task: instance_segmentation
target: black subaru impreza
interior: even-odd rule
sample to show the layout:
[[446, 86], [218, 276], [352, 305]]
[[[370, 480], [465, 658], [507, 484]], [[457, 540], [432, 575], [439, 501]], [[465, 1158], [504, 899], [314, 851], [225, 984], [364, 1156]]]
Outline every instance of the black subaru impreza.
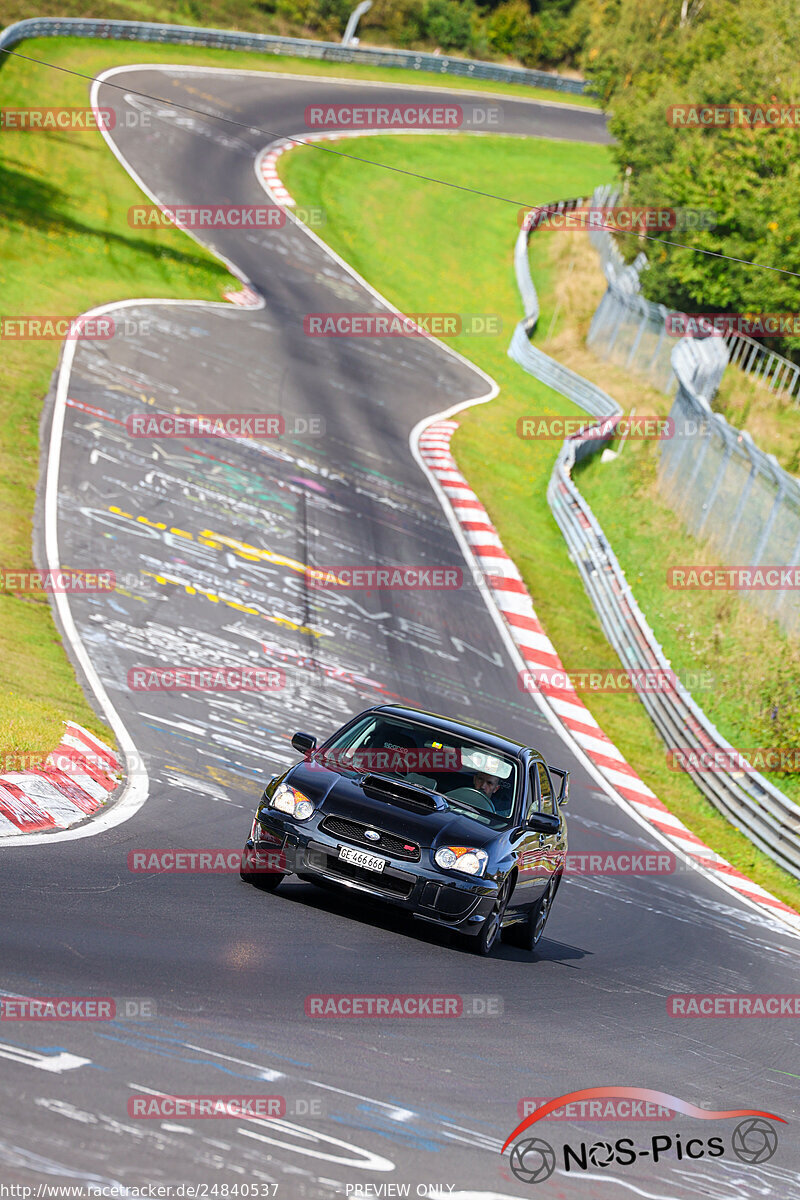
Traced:
[[258, 806], [242, 857], [241, 879], [273, 892], [288, 873], [314, 883], [340, 885], [407, 910], [414, 918], [453, 928], [468, 936], [475, 951], [486, 956], [500, 936], [530, 951], [539, 942], [563, 873], [567, 848], [566, 826], [561, 811], [568, 798], [568, 771], [548, 766], [538, 751], [480, 729], [403, 706], [378, 706], [359, 714], [318, 748], [314, 736], [296, 732], [291, 743], [304, 760], [269, 781]]

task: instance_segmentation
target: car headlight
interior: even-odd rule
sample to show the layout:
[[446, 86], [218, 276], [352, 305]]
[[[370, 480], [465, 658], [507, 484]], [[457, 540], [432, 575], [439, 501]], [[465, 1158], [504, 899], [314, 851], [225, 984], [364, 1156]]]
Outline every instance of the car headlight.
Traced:
[[453, 870], [472, 875], [483, 875], [489, 858], [485, 850], [476, 848], [452, 846], [443, 846], [435, 851], [434, 860], [438, 866], [446, 870]]
[[303, 821], [309, 819], [315, 811], [315, 806], [304, 794], [286, 784], [281, 784], [276, 789], [270, 801], [270, 807], [291, 816], [297, 820]]

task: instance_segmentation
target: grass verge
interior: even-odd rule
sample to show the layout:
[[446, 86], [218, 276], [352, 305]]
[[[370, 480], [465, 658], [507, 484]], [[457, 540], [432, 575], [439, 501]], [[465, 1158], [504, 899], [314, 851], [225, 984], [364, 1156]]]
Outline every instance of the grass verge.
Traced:
[[[685, 534], [681, 523], [662, 499], [656, 483], [659, 443], [628, 441], [618, 459], [605, 464], [597, 457], [578, 466], [574, 477], [608, 537], [639, 602], [675, 670], [686, 678], [703, 673], [711, 685], [693, 694], [713, 722], [739, 748], [796, 746], [800, 732], [800, 646], [737, 593], [679, 592], [665, 586], [667, 567], [689, 561], [716, 565], [716, 554]], [[606, 287], [596, 255], [587, 253], [582, 233], [556, 237], [537, 236], [530, 241], [535, 277], [540, 278], [539, 262], [546, 266], [545, 277], [551, 280], [537, 337], [543, 349], [603, 387], [629, 412], [668, 414], [672, 400], [628, 372], [597, 357], [584, 343], [591, 318]], [[766, 775], [796, 802], [800, 802], [800, 776], [795, 772], [773, 772]], [[744, 378], [738, 371], [731, 394]], [[620, 506], [619, 496], [629, 497], [631, 502]]]
[[725, 373], [718, 393], [712, 403], [712, 409], [722, 414], [732, 427], [749, 432], [758, 446], [768, 453], [774, 454], [781, 466], [795, 476], [800, 475], [800, 394], [791, 395], [772, 393], [767, 384], [758, 382], [735, 366], [729, 366]]
[[[506, 357], [508, 340], [521, 311], [513, 273], [514, 214], [504, 205], [458, 192], [443, 198], [438, 188], [421, 186], [393, 173], [379, 176], [358, 163], [300, 149], [281, 159], [281, 175], [300, 204], [324, 205], [327, 215], [324, 239], [402, 311], [497, 312], [505, 325], [500, 337], [454, 337], [451, 345], [494, 376], [502, 391], [494, 402], [464, 411], [452, 445], [460, 467], [480, 495], [529, 588], [539, 615], [567, 668], [618, 666], [547, 506], [546, 489], [559, 444], [519, 440], [516, 436], [517, 417], [534, 414], [579, 415], [575, 406], [525, 374]], [[498, 193], [546, 199], [587, 193], [611, 171], [609, 151], [602, 147], [505, 138], [405, 138], [370, 139], [370, 147], [384, 162], [461, 181], [491, 177]], [[757, 850], [707, 802], [687, 777], [668, 769], [663, 746], [642, 705], [631, 695], [587, 693], [584, 698], [595, 717], [656, 794], [698, 835], [741, 870], [788, 903], [800, 905], [800, 885]], [[533, 239], [542, 307], [539, 337], [547, 350], [557, 354], [560, 338], [573, 342], [576, 359], [588, 367], [579, 334], [587, 303], [580, 271], [569, 274], [565, 292], [560, 256], [569, 252], [569, 234], [562, 241]], [[641, 413], [646, 406], [642, 387], [616, 368], [586, 372], [624, 402], [635, 400]], [[702, 666], [707, 646], [693, 645], [690, 658], [695, 670]], [[638, 520], [650, 524], [650, 508], [638, 508]], [[656, 601], [649, 592], [641, 597], [648, 614]], [[396, 213], [404, 213], [401, 248]], [[629, 389], [624, 397], [615, 386], [620, 377]], [[587, 257], [588, 246], [580, 244], [577, 257]], [[593, 283], [599, 300], [603, 277]], [[573, 304], [583, 316], [573, 322]]]
[[[598, 108], [598, 98], [562, 92], [555, 89], [489, 80], [476, 80], [444, 73], [375, 66], [358, 63], [331, 63], [320, 60], [281, 54], [194, 47], [185, 45], [166, 45], [148, 42], [110, 42], [104, 39], [30, 38], [15, 48], [20, 54], [34, 58], [46, 64], [65, 65], [65, 57], [73, 69], [93, 75], [110, 67], [127, 63], [174, 63], [356, 80], [490, 93], [494, 95], [592, 108]], [[0, 73], [0, 92], [5, 90], [1, 75], [12, 62], [20, 66], [23, 61], [12, 54], [1, 56], [6, 65]], [[136, 14], [128, 19], [157, 20], [161, 18]]]
[[[142, 238], [127, 226], [126, 209], [142, 196], [97, 134], [92, 132], [39, 132], [35, 136], [5, 133], [0, 144], [0, 185], [5, 219], [0, 234], [0, 315], [46, 314], [70, 317], [98, 304], [142, 296], [217, 300], [231, 277], [209, 254], [175, 230], [150, 231]], [[111, 66], [141, 62], [235, 68], [468, 89], [472, 81], [443, 76], [230, 51], [88, 39], [46, 38], [28, 40], [17, 49], [27, 57], [3, 56], [0, 74], [0, 102], [5, 107], [87, 105], [88, 83], [64, 71], [94, 76]], [[63, 719], [76, 719], [103, 737], [111, 734], [93, 712], [75, 680], [45, 598], [0, 592], [0, 752], [45, 755], [59, 740]], [[38, 425], [42, 400], [59, 357], [58, 341], [4, 341], [4, 378], [0, 398], [0, 506], [6, 518], [0, 528], [0, 563], [15, 569], [31, 564], [32, 519], [39, 464]], [[480, 89], [495, 94], [540, 99], [572, 99], [543, 89], [488, 83]], [[154, 8], [109, 14], [157, 21], [166, 15]]]
[[[128, 226], [127, 208], [141, 199], [140, 191], [109, 152], [99, 132], [68, 133], [4, 134], [0, 148], [0, 190], [5, 218], [0, 232], [0, 310], [3, 316], [42, 315], [70, 317], [96, 305], [136, 296], [220, 299], [225, 286], [236, 282], [213, 257], [176, 229], [150, 230], [144, 236]], [[16, 596], [4, 591], [0, 595], [0, 746], [3, 752], [45, 755], [59, 740], [64, 719], [73, 718], [102, 736], [111, 736], [89, 707], [65, 654], [45, 595]], [[4, 365], [0, 412], [0, 563], [14, 569], [31, 565], [33, 507], [39, 472], [39, 424], [42, 402], [58, 360], [60, 341], [13, 340], [3, 337]], [[12, 59], [0, 73], [3, 106], [86, 106], [87, 85], [83, 81]], [[61, 46], [60, 61], [85, 68], [83, 56], [70, 58]], [[110, 63], [114, 51], [104, 47], [104, 66]], [[91, 68], [101, 66], [97, 54]]]

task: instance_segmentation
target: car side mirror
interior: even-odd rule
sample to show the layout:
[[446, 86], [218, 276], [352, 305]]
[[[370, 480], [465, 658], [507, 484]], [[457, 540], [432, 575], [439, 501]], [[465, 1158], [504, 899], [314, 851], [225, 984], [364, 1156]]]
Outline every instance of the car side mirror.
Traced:
[[298, 731], [293, 736], [291, 740], [292, 747], [302, 754], [307, 754], [311, 752], [316, 748], [317, 740], [313, 735]]
[[551, 774], [555, 779], [557, 784], [560, 779], [560, 791], [557, 797], [557, 803], [559, 807], [566, 805], [569, 800], [569, 771], [557, 768], [551, 767], [549, 769]]
[[543, 813], [531, 813], [525, 824], [527, 829], [547, 835], [554, 835], [558, 833], [560, 828], [560, 823], [559, 818], [555, 814]]

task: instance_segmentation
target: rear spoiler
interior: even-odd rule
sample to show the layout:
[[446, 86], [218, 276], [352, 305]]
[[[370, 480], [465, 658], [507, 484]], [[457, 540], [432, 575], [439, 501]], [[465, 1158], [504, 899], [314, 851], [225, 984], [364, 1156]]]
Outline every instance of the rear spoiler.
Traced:
[[560, 790], [556, 798], [559, 807], [567, 804], [569, 799], [569, 771], [551, 766], [549, 766], [550, 775], [554, 777], [557, 788], [560, 781]]

